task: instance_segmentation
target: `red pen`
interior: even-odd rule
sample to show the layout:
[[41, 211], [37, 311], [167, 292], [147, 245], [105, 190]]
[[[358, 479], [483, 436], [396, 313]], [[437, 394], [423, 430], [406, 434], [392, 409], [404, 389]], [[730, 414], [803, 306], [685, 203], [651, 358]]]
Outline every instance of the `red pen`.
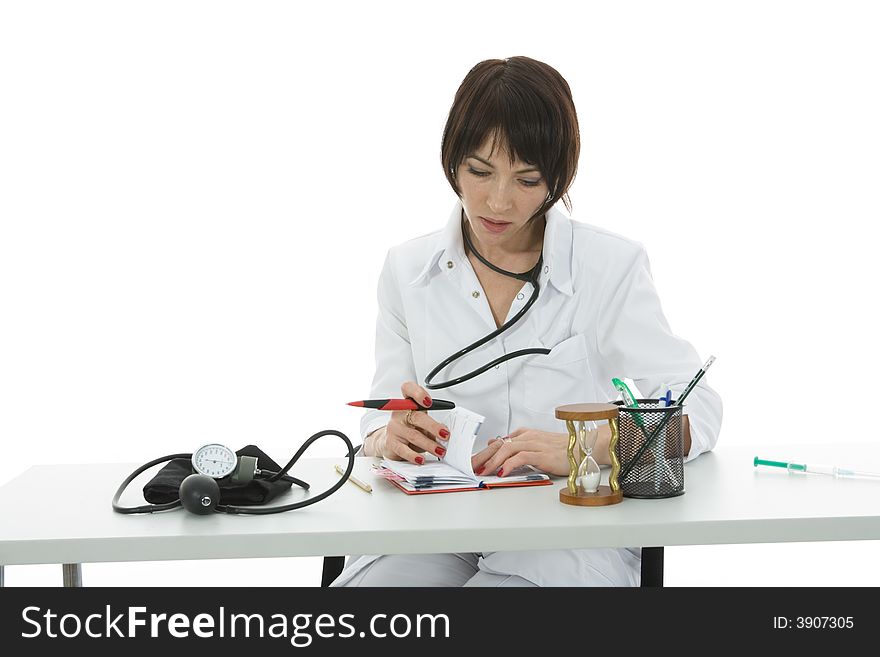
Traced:
[[410, 410], [450, 410], [455, 408], [455, 404], [451, 401], [435, 399], [430, 407], [422, 406], [410, 398], [404, 399], [373, 399], [349, 402], [348, 405], [359, 407], [363, 407], [389, 411]]

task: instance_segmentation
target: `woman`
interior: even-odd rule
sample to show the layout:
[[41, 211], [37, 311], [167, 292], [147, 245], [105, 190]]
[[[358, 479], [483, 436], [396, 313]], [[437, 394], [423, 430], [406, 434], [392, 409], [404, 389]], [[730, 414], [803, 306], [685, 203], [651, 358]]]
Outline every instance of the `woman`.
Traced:
[[[527, 57], [482, 61], [469, 72], [457, 92], [444, 132], [441, 153], [445, 174], [458, 198], [445, 229], [390, 249], [379, 280], [375, 374], [370, 397], [387, 398], [402, 394], [430, 407], [429, 384], [444, 391], [442, 396], [485, 416], [473, 460], [475, 472], [502, 475], [526, 464], [555, 475], [568, 475], [567, 436], [553, 412], [561, 404], [615, 399], [612, 377], [631, 377], [646, 396], [657, 396], [670, 387], [677, 396], [703, 364], [692, 346], [671, 333], [652, 282], [647, 256], [640, 244], [601, 229], [571, 220], [553, 206], [561, 199], [570, 211], [567, 192], [575, 175], [579, 154], [579, 128], [569, 86], [556, 69]], [[641, 550], [633, 548], [419, 555], [353, 556], [333, 586], [537, 586], [638, 585]], [[422, 464], [426, 452], [443, 456], [441, 440], [449, 435], [440, 413], [368, 411], [362, 419], [363, 454]], [[715, 446], [722, 418], [719, 395], [701, 382], [688, 397], [685, 448], [687, 461]], [[512, 320], [529, 302], [537, 286], [538, 296], [525, 315], [505, 331], [437, 372], [431, 371], [448, 357]], [[465, 375], [504, 354], [533, 347], [551, 348], [549, 354], [529, 355], [502, 362], [472, 379]], [[609, 432], [606, 425], [593, 453], [607, 465]], [[445, 389], [443, 383], [461, 377], [467, 379]]]

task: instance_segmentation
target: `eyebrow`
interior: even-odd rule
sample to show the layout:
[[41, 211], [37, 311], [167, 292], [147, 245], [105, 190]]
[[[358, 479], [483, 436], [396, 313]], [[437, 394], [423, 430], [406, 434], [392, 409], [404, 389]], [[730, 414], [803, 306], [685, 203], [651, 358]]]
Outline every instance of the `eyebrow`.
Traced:
[[[472, 154], [467, 156], [467, 158], [472, 158], [477, 160], [493, 169], [494, 167], [492, 164], [486, 160], [474, 154]], [[540, 173], [540, 170], [536, 167], [532, 167], [524, 169], [514, 172], [517, 174], [527, 173], [532, 172], [536, 172]]]

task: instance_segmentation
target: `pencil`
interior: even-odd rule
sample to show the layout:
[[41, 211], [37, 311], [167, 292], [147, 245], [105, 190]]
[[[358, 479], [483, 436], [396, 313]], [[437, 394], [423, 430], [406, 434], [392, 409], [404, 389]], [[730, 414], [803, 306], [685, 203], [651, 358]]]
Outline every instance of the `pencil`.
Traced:
[[[348, 479], [348, 480], [353, 483], [366, 492], [371, 493], [372, 491], [372, 487], [364, 482], [356, 478], [351, 474]], [[340, 475], [344, 475], [345, 471], [338, 464], [335, 465], [335, 469]]]

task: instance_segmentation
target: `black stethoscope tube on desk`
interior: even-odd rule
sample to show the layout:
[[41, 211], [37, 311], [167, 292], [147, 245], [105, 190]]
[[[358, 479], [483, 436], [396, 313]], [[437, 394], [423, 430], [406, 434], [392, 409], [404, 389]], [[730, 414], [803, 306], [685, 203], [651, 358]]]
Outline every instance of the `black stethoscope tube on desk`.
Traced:
[[466, 248], [472, 251], [483, 264], [500, 274], [528, 282], [532, 284], [534, 288], [529, 300], [513, 318], [494, 331], [472, 344], [465, 347], [447, 358], [435, 367], [427, 376], [425, 380], [425, 388], [433, 390], [447, 388], [467, 381], [481, 374], [502, 362], [526, 355], [537, 354], [549, 354], [551, 350], [546, 348], [528, 348], [506, 354], [465, 375], [440, 383], [432, 383], [433, 378], [443, 369], [466, 354], [490, 341], [508, 329], [521, 319], [538, 298], [539, 292], [539, 284], [538, 280], [543, 260], [543, 253], [539, 258], [538, 262], [530, 271], [522, 273], [509, 272], [494, 265], [483, 257], [476, 249], [472, 243], [465, 227], [463, 217], [462, 226], [462, 232]]

